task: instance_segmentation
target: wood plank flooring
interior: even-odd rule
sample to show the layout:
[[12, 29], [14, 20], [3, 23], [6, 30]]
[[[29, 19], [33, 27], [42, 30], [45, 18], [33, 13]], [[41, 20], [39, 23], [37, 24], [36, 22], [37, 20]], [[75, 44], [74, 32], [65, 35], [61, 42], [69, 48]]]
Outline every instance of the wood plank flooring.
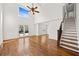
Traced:
[[69, 51], [57, 46], [57, 41], [52, 39], [48, 39], [48, 36], [46, 35], [42, 35], [44, 36], [34, 36], [23, 38], [16, 39], [5, 41], [4, 40], [3, 47], [4, 48], [0, 48], [0, 56], [78, 56], [79, 54], [79, 53], [77, 53]]

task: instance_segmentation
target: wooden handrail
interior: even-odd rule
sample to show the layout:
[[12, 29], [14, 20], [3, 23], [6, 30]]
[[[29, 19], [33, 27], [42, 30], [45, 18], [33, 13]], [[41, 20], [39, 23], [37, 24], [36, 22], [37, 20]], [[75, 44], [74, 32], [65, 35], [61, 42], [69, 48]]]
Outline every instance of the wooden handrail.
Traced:
[[62, 31], [62, 21], [59, 29], [58, 31], [57, 29], [58, 37], [57, 42], [57, 46], [61, 45], [60, 44], [60, 42]]

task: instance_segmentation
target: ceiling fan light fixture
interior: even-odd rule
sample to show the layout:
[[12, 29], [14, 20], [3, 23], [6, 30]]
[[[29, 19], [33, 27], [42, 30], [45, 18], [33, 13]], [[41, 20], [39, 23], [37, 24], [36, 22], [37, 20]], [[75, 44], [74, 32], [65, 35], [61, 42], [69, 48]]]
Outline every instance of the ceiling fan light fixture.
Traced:
[[35, 9], [38, 9], [37, 5], [36, 7], [34, 3], [32, 3], [32, 7], [30, 7], [28, 3], [23, 3], [23, 6], [29, 9], [30, 11], [28, 12], [32, 12], [33, 15], [35, 15], [35, 13], [41, 13]]

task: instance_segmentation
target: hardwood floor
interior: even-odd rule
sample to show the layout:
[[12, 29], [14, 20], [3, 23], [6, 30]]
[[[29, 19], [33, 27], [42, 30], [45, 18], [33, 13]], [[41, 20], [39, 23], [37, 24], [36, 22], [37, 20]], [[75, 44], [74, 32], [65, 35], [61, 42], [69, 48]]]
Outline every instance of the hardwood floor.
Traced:
[[52, 39], [48, 39], [47, 35], [42, 35], [44, 36], [35, 36], [23, 38], [10, 40], [6, 41], [4, 41], [3, 46], [3, 48], [0, 48], [0, 55], [3, 56], [70, 56], [79, 55], [78, 53], [71, 52], [62, 48], [57, 46], [57, 42], [56, 41]]

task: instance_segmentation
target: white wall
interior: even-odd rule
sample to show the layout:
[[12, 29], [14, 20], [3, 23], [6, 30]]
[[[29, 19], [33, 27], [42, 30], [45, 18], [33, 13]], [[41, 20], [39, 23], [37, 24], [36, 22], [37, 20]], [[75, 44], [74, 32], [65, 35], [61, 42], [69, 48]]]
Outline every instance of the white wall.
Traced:
[[16, 38], [18, 34], [18, 21], [17, 16], [18, 14], [16, 10], [17, 10], [16, 5], [10, 4], [4, 4], [4, 40], [14, 38]]
[[65, 4], [59, 3], [42, 3], [38, 5], [39, 7], [39, 9], [37, 9], [41, 12], [40, 13], [35, 15], [35, 23], [38, 23], [50, 20], [55, 20], [59, 18], [62, 18], [63, 14], [63, 5]]
[[[60, 24], [62, 20], [63, 14], [63, 8], [64, 4], [60, 3], [41, 3], [43, 4], [39, 4], [39, 9], [37, 9], [41, 12], [38, 14], [36, 14], [34, 18], [35, 18], [35, 24], [39, 25], [38, 24], [38, 23], [42, 23], [47, 22], [48, 24], [48, 26], [47, 29], [48, 27], [47, 32], [49, 35], [49, 39], [53, 39], [57, 40], [57, 31], [59, 28]], [[38, 30], [37, 33], [39, 33]], [[37, 27], [39, 28], [38, 25]], [[41, 28], [40, 27], [40, 29], [41, 29]]]
[[19, 25], [22, 25], [20, 24], [25, 25], [29, 25], [29, 27], [30, 35], [34, 35], [35, 31], [34, 33], [34, 27], [33, 23], [34, 25], [34, 20], [32, 15], [30, 15], [27, 17], [26, 18], [18, 16], [18, 9], [17, 4], [11, 4], [13, 3], [9, 4], [5, 4], [4, 7], [4, 37], [5, 41], [7, 39], [17, 38], [18, 37]]
[[[57, 40], [57, 31], [59, 29], [60, 26], [60, 24], [62, 20], [59, 19], [59, 20], [51, 20], [51, 21], [42, 22], [42, 23], [35, 24], [37, 25], [37, 35], [42, 35], [45, 34], [45, 33], [49, 35], [49, 39], [54, 39], [54, 40]], [[39, 25], [39, 24], [41, 24]], [[40, 26], [40, 25], [42, 25]]]
[[48, 27], [47, 31], [49, 35], [49, 39], [52, 39], [57, 40], [57, 33], [58, 35], [57, 30], [59, 30], [60, 26], [62, 20], [60, 18], [59, 20], [49, 21], [48, 23]]
[[3, 39], [2, 36], [2, 4], [0, 4], [0, 46], [1, 44]]
[[76, 6], [76, 23], [77, 33], [77, 37], [79, 43], [79, 3], [77, 3]]
[[[23, 24], [23, 25], [27, 24], [25, 25], [29, 25], [29, 27], [30, 35], [34, 35], [38, 34], [38, 27], [37, 29], [38, 25], [34, 25], [42, 22], [53, 20], [52, 21], [51, 25], [50, 23], [48, 27], [49, 28], [48, 31], [50, 38], [51, 39], [56, 39], [57, 37], [57, 32], [56, 32], [58, 28], [60, 23], [61, 18], [62, 20], [62, 16], [63, 12], [62, 14], [63, 10], [62, 12], [63, 4], [52, 4], [46, 3], [48, 4], [43, 3], [45, 4], [40, 4], [39, 9], [37, 9], [41, 12], [40, 13], [35, 15], [33, 18], [32, 14], [31, 16], [29, 12], [29, 16], [25, 18], [21, 17], [18, 16], [17, 4], [11, 4], [13, 3], [9, 4], [5, 4], [4, 7], [4, 39], [6, 40], [7, 39], [16, 38], [18, 35], [18, 31], [19, 25]], [[60, 20], [58, 21], [57, 21], [58, 19]], [[56, 23], [58, 22], [59, 23]]]
[[53, 39], [57, 40], [57, 25], [56, 21], [50, 21], [52, 22], [48, 22], [48, 27], [47, 31], [49, 35], [49, 39]]

